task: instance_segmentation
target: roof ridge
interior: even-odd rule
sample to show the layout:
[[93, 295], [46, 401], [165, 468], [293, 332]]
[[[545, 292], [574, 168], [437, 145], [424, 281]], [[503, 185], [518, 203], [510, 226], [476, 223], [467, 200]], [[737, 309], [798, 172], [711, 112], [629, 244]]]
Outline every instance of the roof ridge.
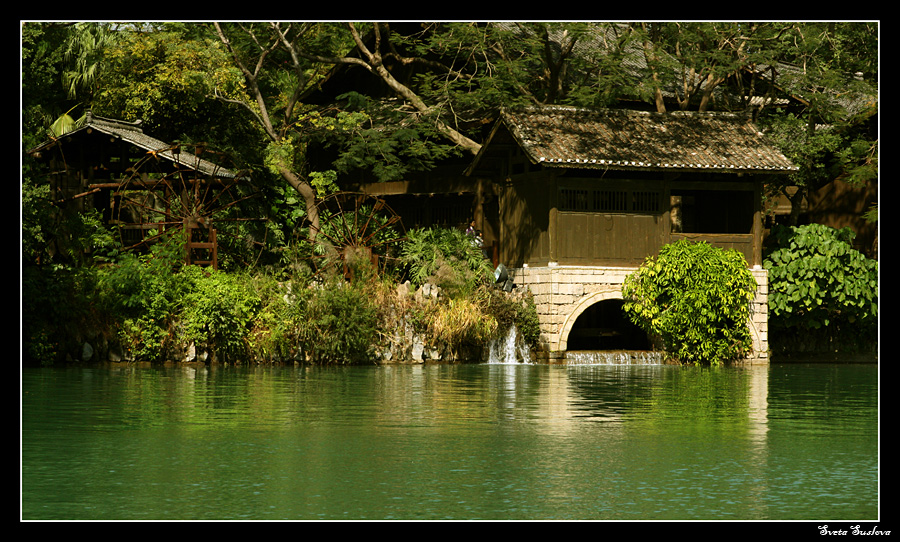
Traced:
[[95, 115], [90, 109], [86, 113], [86, 124], [95, 125], [100, 125], [143, 133], [142, 124], [142, 118], [132, 122], [121, 120], [102, 117]]
[[697, 117], [705, 116], [710, 117], [720, 117], [742, 119], [749, 119], [748, 113], [743, 111], [736, 112], [732, 111], [681, 111], [683, 110], [660, 112], [628, 109], [608, 108], [593, 108], [555, 104], [546, 105], [532, 105], [516, 108], [504, 109], [504, 112], [513, 113], [517, 112], [534, 113], [552, 112], [575, 113], [604, 116], [639, 116], [650, 117], [657, 116], [661, 117], [670, 116]]

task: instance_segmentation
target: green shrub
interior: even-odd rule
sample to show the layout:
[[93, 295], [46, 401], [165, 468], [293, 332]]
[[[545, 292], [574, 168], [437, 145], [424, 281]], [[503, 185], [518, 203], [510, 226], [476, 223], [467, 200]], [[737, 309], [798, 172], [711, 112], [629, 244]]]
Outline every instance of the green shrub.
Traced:
[[820, 330], [833, 336], [840, 331], [842, 345], [857, 347], [875, 339], [878, 310], [878, 263], [852, 248], [854, 232], [847, 227], [839, 230], [818, 224], [796, 227], [775, 227], [770, 238], [774, 243], [763, 262], [769, 276], [769, 330], [775, 341], [785, 338], [788, 330], [801, 334], [818, 334]]
[[184, 297], [180, 317], [181, 336], [184, 343], [207, 347], [214, 353], [219, 361], [244, 362], [250, 353], [247, 340], [260, 303], [259, 298], [248, 279], [239, 273], [230, 273], [186, 265], [178, 275], [188, 289]]
[[660, 338], [669, 354], [683, 363], [716, 365], [743, 357], [753, 343], [748, 326], [749, 304], [754, 295], [756, 283], [742, 255], [734, 250], [722, 250], [701, 241], [696, 243], [682, 240], [662, 247], [657, 257], [648, 257], [640, 268], [626, 278], [623, 287], [624, 309], [634, 323], [640, 326], [649, 334]]
[[526, 344], [533, 348], [539, 346], [540, 332], [540, 323], [533, 297], [528, 295], [521, 303], [517, 304], [515, 322], [518, 330]]
[[499, 331], [503, 332], [514, 325], [525, 343], [530, 347], [536, 347], [539, 341], [540, 331], [540, 325], [535, 304], [531, 295], [527, 294], [523, 296], [507, 293], [498, 288], [490, 288], [489, 295], [485, 297], [482, 310], [497, 320]]
[[259, 274], [253, 277], [252, 284], [260, 300], [260, 307], [255, 316], [248, 340], [257, 360], [262, 361], [293, 361], [300, 359], [299, 340], [299, 323], [305, 320], [304, 308], [306, 304], [304, 298], [309, 296], [310, 292], [304, 283], [287, 280], [281, 281], [269, 274]]
[[297, 301], [302, 303], [303, 319], [298, 322], [297, 336], [300, 346], [310, 361], [320, 363], [354, 363], [364, 361], [370, 356], [370, 348], [376, 343], [378, 323], [376, 308], [360, 284], [334, 280]]
[[75, 352], [87, 333], [102, 328], [103, 315], [94, 301], [97, 290], [97, 275], [92, 269], [58, 264], [42, 266], [24, 266], [22, 270], [22, 314], [21, 321], [23, 362], [50, 365], [63, 360], [65, 354]]
[[476, 247], [472, 238], [460, 230], [452, 228], [428, 228], [409, 231], [401, 249], [400, 261], [407, 267], [410, 281], [417, 286], [430, 282], [439, 286], [451, 297], [460, 297], [472, 295], [478, 286], [488, 283], [493, 279], [493, 269], [490, 261], [485, 258], [480, 248]]
[[148, 361], [163, 360], [174, 343], [173, 330], [185, 291], [185, 285], [178, 279], [178, 270], [182, 264], [182, 246], [179, 239], [173, 237], [172, 242], [156, 244], [148, 254], [121, 253], [113, 262], [98, 269], [98, 304], [118, 329], [119, 339], [128, 356], [134, 359]]

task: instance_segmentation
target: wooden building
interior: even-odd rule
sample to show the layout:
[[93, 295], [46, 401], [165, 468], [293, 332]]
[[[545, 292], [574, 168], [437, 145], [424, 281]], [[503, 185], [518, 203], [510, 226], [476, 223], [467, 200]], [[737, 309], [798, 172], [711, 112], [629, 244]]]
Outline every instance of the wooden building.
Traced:
[[[469, 212], [483, 232], [487, 246], [495, 246], [497, 262], [509, 267], [559, 265], [586, 265], [636, 267], [665, 244], [687, 238], [741, 251], [751, 267], [762, 263], [762, 185], [773, 175], [785, 175], [796, 168], [744, 116], [728, 113], [675, 112], [666, 114], [621, 110], [591, 110], [556, 106], [503, 112], [490, 135], [462, 178], [428, 183], [413, 206], [420, 215], [439, 207], [460, 217]], [[410, 197], [415, 182], [365, 187], [388, 198], [408, 223], [402, 199]]]
[[226, 215], [230, 206], [241, 198], [237, 193], [237, 185], [243, 181], [236, 173], [200, 155], [213, 153], [204, 147], [165, 143], [144, 133], [139, 123], [100, 118], [87, 111], [85, 122], [75, 129], [29, 150], [28, 153], [46, 166], [51, 198], [61, 212], [82, 212], [89, 209], [99, 210], [104, 222], [118, 230], [124, 248], [143, 248], [168, 235], [185, 234], [187, 241], [186, 261], [217, 266], [216, 222]]

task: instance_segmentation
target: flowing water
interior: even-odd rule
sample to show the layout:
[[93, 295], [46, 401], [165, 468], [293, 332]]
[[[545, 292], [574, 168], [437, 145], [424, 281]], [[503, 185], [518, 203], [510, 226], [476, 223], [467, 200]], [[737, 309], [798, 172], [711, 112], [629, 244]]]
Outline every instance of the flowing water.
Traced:
[[614, 350], [610, 351], [572, 351], [566, 352], [566, 364], [609, 365], [657, 365], [664, 364], [666, 360], [665, 353], [658, 351], [621, 351]]
[[218, 520], [223, 519], [286, 520], [585, 520], [875, 520], [879, 519], [878, 372], [877, 365], [792, 365], [738, 368], [686, 368], [668, 365], [498, 363], [340, 367], [281, 367], [61, 368], [23, 369], [21, 387], [21, 519], [29, 520]]

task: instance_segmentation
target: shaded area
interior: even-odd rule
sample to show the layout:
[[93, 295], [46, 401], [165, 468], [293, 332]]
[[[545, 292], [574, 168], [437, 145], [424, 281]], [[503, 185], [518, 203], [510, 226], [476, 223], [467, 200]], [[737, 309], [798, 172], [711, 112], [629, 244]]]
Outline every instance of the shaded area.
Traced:
[[587, 308], [578, 318], [572, 328], [567, 341], [568, 350], [651, 350], [652, 346], [646, 333], [639, 327], [630, 321], [623, 310], [623, 299], [611, 299], [599, 302]]

